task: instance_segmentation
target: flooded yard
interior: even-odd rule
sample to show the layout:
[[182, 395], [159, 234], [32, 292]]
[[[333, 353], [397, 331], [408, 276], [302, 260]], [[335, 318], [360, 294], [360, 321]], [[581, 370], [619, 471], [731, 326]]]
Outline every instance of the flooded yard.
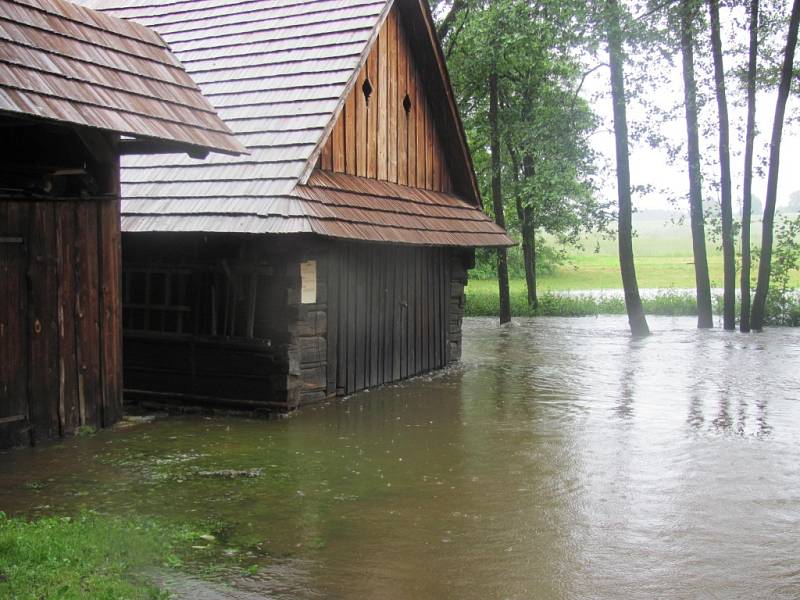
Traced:
[[[518, 321], [504, 329], [489, 319], [466, 320], [463, 363], [446, 371], [308, 410], [279, 422], [195, 417], [170, 418], [47, 447], [0, 453], [0, 509], [12, 515], [68, 514], [85, 507], [112, 514], [136, 514], [183, 522], [215, 523], [215, 539], [187, 551], [197, 565], [211, 564], [229, 555], [241, 555], [252, 568], [248, 577], [236, 569], [216, 573], [217, 582], [194, 597], [344, 598], [798, 598], [800, 588], [800, 329], [774, 329], [758, 336], [694, 330], [694, 318], [651, 318], [654, 335], [641, 341], [629, 338], [625, 316], [575, 319], [543, 318]], [[179, 591], [193, 582], [165, 580]]]

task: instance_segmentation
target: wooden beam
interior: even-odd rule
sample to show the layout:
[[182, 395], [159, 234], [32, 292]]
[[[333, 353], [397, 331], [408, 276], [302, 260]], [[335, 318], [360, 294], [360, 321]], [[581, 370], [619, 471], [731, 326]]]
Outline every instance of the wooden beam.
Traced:
[[152, 140], [124, 140], [119, 143], [119, 156], [138, 154], [165, 154], [186, 153], [192, 158], [203, 160], [210, 154], [208, 150], [188, 145]]
[[17, 415], [13, 416], [5, 417], [0, 418], [0, 424], [7, 424], [26, 421], [27, 417], [23, 415]]

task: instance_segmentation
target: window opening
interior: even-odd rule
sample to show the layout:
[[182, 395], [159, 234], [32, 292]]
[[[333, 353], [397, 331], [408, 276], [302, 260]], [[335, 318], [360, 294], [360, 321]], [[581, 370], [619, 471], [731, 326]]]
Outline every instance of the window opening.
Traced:
[[368, 78], [366, 78], [362, 87], [362, 91], [364, 95], [366, 103], [369, 104], [369, 100], [373, 90], [372, 84]]
[[412, 106], [411, 100], [408, 94], [406, 94], [403, 101], [403, 107], [407, 115], [410, 114]]

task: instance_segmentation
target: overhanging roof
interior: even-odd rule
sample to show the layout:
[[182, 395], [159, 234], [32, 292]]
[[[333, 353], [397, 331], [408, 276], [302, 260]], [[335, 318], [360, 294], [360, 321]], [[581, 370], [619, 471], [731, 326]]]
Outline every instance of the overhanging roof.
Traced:
[[237, 140], [157, 34], [138, 24], [118, 19], [63, 0], [0, 0], [0, 113], [15, 115], [105, 130], [146, 141], [150, 149], [169, 148], [209, 150], [231, 154], [248, 152]]
[[[123, 231], [205, 231], [255, 233], [315, 233], [344, 238], [407, 243], [475, 246], [512, 244], [512, 240], [483, 216], [468, 149], [425, 0], [81, 0], [116, 16], [137, 21], [159, 32], [239, 139], [249, 147], [250, 156], [237, 158], [213, 157], [202, 164], [185, 156], [135, 157], [123, 161]], [[355, 212], [330, 201], [320, 217], [321, 204], [307, 197], [313, 191], [316, 160], [389, 12], [396, 5], [406, 17], [435, 94], [445, 99], [438, 109], [449, 158], [463, 176], [457, 187], [460, 205], [480, 217], [472, 220], [479, 237], [411, 234], [412, 228], [397, 226], [355, 218]]]

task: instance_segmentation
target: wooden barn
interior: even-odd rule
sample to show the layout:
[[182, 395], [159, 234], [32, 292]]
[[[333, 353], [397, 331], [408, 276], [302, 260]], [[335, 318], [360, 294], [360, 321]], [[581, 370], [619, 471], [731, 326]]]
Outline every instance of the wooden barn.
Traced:
[[82, 426], [101, 427], [113, 423], [122, 412], [122, 355], [119, 172], [119, 155], [147, 152], [187, 152], [198, 157], [213, 149], [231, 154], [246, 153], [157, 35], [137, 24], [120, 20], [59, 0], [0, 0], [0, 277], [0, 448], [67, 435]]
[[202, 164], [184, 156], [135, 157], [123, 161], [123, 307], [126, 396], [260, 410], [282, 410], [429, 372], [459, 358], [465, 282], [476, 248], [512, 245], [511, 239], [482, 212], [474, 169], [426, 0], [84, 0], [87, 4], [152, 28], [165, 39], [222, 117], [251, 152], [248, 157], [212, 159]]

